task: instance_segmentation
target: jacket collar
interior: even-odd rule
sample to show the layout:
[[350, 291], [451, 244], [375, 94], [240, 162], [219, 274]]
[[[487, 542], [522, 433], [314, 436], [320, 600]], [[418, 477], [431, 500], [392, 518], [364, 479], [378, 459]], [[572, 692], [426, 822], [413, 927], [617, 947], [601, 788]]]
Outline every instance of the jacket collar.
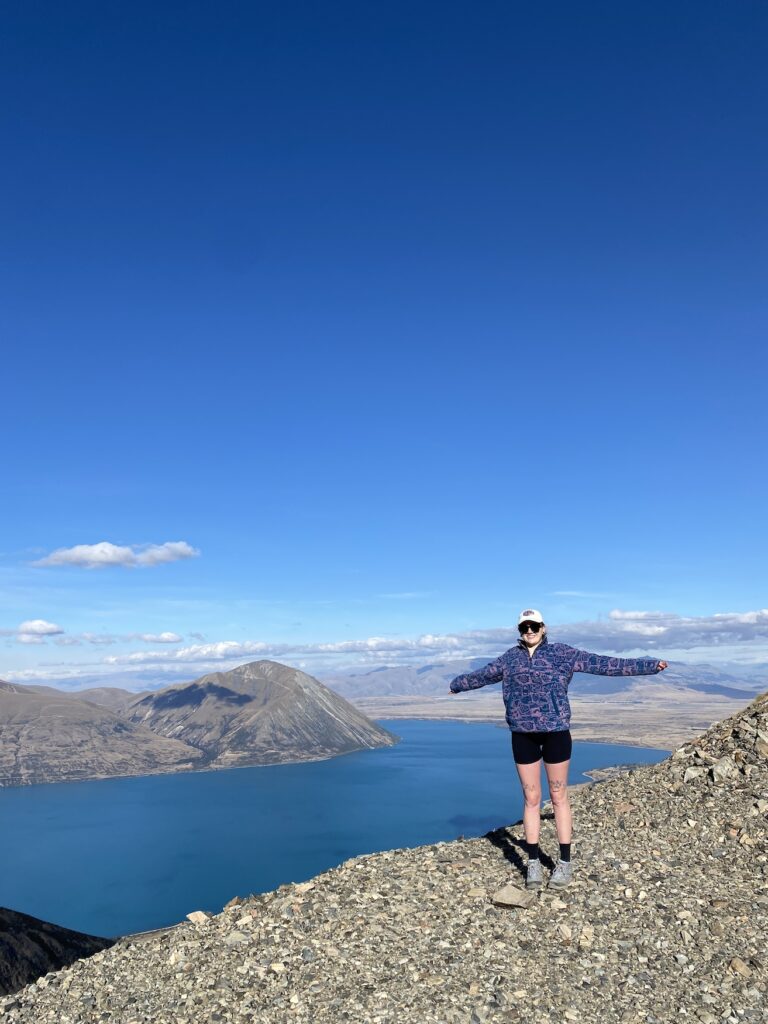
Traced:
[[[546, 633], [541, 641], [537, 646], [536, 651], [547, 645], [548, 639]], [[522, 649], [527, 652], [528, 650], [521, 637], [518, 641], [517, 647]]]

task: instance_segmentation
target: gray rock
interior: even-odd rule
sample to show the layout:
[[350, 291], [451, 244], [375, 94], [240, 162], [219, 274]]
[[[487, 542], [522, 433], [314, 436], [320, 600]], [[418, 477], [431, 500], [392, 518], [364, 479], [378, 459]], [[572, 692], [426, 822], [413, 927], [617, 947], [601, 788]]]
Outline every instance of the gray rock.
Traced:
[[722, 783], [738, 775], [739, 770], [731, 755], [727, 755], [722, 757], [711, 767], [710, 772], [711, 778], [717, 783]]
[[187, 914], [187, 919], [195, 925], [207, 925], [211, 917], [212, 916], [203, 911], [195, 911]]
[[512, 883], [509, 883], [501, 889], [495, 892], [492, 897], [493, 903], [500, 906], [525, 908], [531, 906], [535, 900], [535, 895]]

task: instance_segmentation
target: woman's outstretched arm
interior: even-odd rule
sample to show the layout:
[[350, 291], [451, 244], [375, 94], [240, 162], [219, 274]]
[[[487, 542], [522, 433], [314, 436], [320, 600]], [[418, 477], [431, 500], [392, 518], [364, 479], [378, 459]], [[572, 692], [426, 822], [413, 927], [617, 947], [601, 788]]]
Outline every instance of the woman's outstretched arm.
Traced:
[[502, 658], [498, 658], [477, 671], [460, 675], [454, 678], [450, 684], [450, 693], [456, 693], [477, 688], [501, 681], [503, 675]]
[[576, 650], [573, 665], [573, 671], [594, 674], [612, 676], [628, 676], [654, 674], [667, 668], [667, 662], [656, 659], [643, 658], [633, 659], [603, 656], [581, 650]]

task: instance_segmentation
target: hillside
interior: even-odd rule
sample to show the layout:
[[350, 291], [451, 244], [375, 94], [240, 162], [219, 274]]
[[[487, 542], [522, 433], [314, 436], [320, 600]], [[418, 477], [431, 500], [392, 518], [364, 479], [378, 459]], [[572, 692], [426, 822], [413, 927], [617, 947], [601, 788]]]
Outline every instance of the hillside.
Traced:
[[203, 752], [209, 767], [283, 763], [288, 761], [317, 759], [361, 749], [395, 745], [397, 737], [378, 726], [342, 698], [305, 673], [265, 659], [225, 672], [206, 675], [191, 683], [171, 687], [139, 698], [123, 712], [129, 721], [145, 726], [156, 734], [179, 740]]
[[64, 928], [0, 907], [0, 995], [13, 992], [48, 973], [69, 965], [81, 958], [90, 956], [112, 945], [112, 940], [98, 938]]
[[[768, 697], [766, 693], [737, 715], [680, 748], [668, 760], [574, 792], [576, 881], [567, 890], [530, 894], [518, 889], [520, 906], [498, 905], [503, 883], [522, 884], [521, 826], [507, 826], [480, 838], [359, 857], [309, 881], [238, 901], [213, 919], [203, 913], [165, 933], [131, 938], [0, 1003], [11, 1024], [94, 1024], [105, 1019], [134, 1024], [182, 1024], [206, 1020], [269, 1023], [397, 1022], [401, 1024], [667, 1024], [678, 1019], [709, 1024], [764, 1023], [768, 984], [764, 937], [768, 930]], [[550, 855], [556, 850], [551, 812], [545, 816], [541, 845]]]
[[191, 769], [203, 761], [203, 753], [174, 739], [160, 736], [141, 726], [130, 723], [107, 708], [55, 693], [37, 693], [27, 688], [0, 683], [0, 786], [20, 785], [57, 781], [70, 781]]

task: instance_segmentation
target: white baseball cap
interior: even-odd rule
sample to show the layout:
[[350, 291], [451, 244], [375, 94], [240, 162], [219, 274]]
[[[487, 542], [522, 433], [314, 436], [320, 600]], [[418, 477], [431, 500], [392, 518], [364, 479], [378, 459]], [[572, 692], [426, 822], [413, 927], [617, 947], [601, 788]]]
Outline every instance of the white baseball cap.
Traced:
[[520, 625], [524, 622], [533, 622], [543, 624], [544, 620], [541, 612], [535, 609], [524, 609], [520, 614], [518, 625]]

